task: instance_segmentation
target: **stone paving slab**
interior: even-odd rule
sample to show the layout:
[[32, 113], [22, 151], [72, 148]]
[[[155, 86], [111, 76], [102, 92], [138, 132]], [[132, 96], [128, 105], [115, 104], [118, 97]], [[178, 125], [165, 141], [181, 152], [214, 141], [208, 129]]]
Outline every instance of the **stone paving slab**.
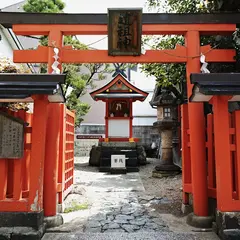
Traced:
[[96, 168], [92, 168], [82, 165], [86, 159], [84, 159], [77, 164], [81, 164], [75, 170], [75, 183], [83, 188], [88, 202], [89, 208], [83, 212], [79, 211], [75, 213], [63, 214], [65, 224], [58, 228], [52, 229], [44, 236], [43, 240], [49, 240], [80, 239], [85, 240], [89, 239], [100, 240], [116, 239], [123, 240], [141, 239], [172, 240], [216, 240], [219, 238], [213, 233], [203, 233], [193, 232], [189, 227], [183, 228], [185, 225], [175, 219], [172, 219], [162, 214], [155, 212], [150, 203], [160, 204], [170, 201], [165, 197], [157, 198], [146, 193], [140, 177], [138, 173], [130, 173], [119, 175], [114, 175], [98, 172]]
[[189, 233], [189, 234], [176, 233], [166, 232], [167, 233], [161, 232], [157, 233], [151, 232], [128, 233], [117, 232], [119, 233], [113, 232], [115, 233], [99, 233], [101, 234], [96, 233], [86, 234], [87, 233], [79, 234], [61, 234], [51, 233], [45, 234], [45, 235], [42, 240], [219, 240], [219, 239], [214, 233], [208, 234], [210, 233], [204, 234], [206, 233], [193, 234]]

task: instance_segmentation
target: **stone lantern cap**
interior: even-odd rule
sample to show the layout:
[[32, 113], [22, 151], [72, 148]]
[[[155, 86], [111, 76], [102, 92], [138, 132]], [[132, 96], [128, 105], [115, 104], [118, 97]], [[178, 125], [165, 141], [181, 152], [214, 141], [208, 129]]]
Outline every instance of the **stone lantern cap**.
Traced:
[[177, 98], [174, 93], [167, 88], [163, 88], [157, 85], [156, 84], [152, 98], [150, 102], [150, 104], [152, 107], [157, 106], [168, 106], [175, 105], [177, 100]]

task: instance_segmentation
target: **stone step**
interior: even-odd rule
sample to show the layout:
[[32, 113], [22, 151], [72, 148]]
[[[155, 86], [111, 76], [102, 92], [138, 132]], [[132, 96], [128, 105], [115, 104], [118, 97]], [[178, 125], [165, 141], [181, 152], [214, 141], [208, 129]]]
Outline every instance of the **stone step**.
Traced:
[[132, 142], [100, 142], [99, 145], [101, 145], [103, 147], [123, 147], [132, 148], [136, 148], [137, 144], [138, 143]]
[[[100, 166], [99, 169], [100, 172], [111, 172], [111, 167], [107, 166]], [[137, 167], [127, 167], [126, 172], [128, 173], [135, 172], [139, 172], [139, 168]]]
[[80, 233], [76, 234], [72, 233], [49, 233], [45, 234], [42, 240], [70, 240], [68, 239], [75, 240], [135, 240], [133, 239], [142, 240], [215, 240], [220, 239], [213, 233], [204, 233], [200, 234], [171, 232], [154, 232], [146, 231], [135, 233], [129, 233], [115, 232], [113, 228], [113, 232], [105, 233]]
[[118, 148], [102, 148], [101, 151], [103, 153], [120, 154], [129, 155], [133, 154], [137, 154], [137, 153], [136, 149], [132, 149]]
[[127, 152], [123, 151], [102, 151], [101, 154], [101, 158], [111, 158], [112, 155], [125, 155], [126, 158], [137, 158], [137, 154], [136, 151]]

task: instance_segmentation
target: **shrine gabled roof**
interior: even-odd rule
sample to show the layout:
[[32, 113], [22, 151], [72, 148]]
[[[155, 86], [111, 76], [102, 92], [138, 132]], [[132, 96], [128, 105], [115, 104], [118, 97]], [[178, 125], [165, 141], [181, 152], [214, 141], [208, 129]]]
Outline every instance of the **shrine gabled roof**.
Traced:
[[148, 96], [148, 93], [141, 90], [130, 83], [123, 75], [119, 73], [119, 74], [114, 77], [109, 83], [102, 87], [90, 93], [91, 97], [95, 100], [102, 100], [112, 98], [126, 98], [144, 101], [147, 96]]
[[62, 89], [61, 84], [65, 82], [66, 75], [60, 74], [26, 74], [0, 73], [0, 102], [33, 102], [32, 95], [47, 95], [49, 102], [65, 102], [65, 100]]

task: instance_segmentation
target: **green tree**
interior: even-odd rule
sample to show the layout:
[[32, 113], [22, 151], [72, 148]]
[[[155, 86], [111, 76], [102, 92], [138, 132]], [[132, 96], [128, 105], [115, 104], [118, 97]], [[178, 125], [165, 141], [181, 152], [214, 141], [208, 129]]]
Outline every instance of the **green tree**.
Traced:
[[65, 8], [65, 3], [61, 0], [28, 0], [26, 4], [23, 7], [24, 11], [26, 12], [30, 12], [35, 13], [33, 12], [40, 13], [58, 13], [63, 12], [64, 6]]
[[[80, 96], [85, 93], [86, 85], [93, 85], [93, 79], [95, 76], [99, 80], [105, 79], [105, 73], [108, 73], [112, 71], [109, 64], [63, 64], [63, 71], [66, 75], [66, 84], [63, 86], [65, 94], [67, 92], [68, 88], [72, 89], [71, 93], [66, 97], [66, 103], [67, 107], [71, 110], [75, 110], [76, 114], [76, 126], [80, 126], [79, 125], [91, 107], [86, 103], [80, 101]], [[25, 12], [36, 13], [59, 13], [63, 12], [65, 5], [62, 0], [28, 0], [23, 7]], [[64, 45], [72, 46], [75, 49], [87, 49], [88, 47], [80, 42], [75, 36], [64, 36]], [[44, 46], [48, 46], [48, 37], [40, 37], [40, 44]], [[45, 73], [47, 70], [46, 64], [42, 64], [40, 68], [42, 73]]]
[[[237, 0], [211, 0], [167, 0], [163, 1], [159, 0], [147, 0], [146, 2], [150, 10], [154, 9], [158, 12], [179, 13], [208, 13], [212, 12], [230, 10], [239, 11], [240, 7], [240, 2]], [[185, 64], [142, 64], [142, 70], [148, 75], [155, 76], [158, 84], [163, 87], [169, 87], [178, 91], [179, 91], [182, 96], [186, 93], [186, 75]], [[240, 40], [240, 35], [237, 30], [234, 34], [234, 42], [232, 36], [228, 37], [224, 36], [212, 36], [208, 37], [204, 36], [200, 38], [201, 45], [205, 45], [209, 44], [215, 48], [231, 48], [235, 47], [238, 53], [239, 52]], [[184, 38], [180, 36], [162, 36], [158, 37], [146, 37], [144, 40], [144, 44], [148, 45], [153, 49], [172, 49], [176, 47], [176, 44], [184, 45]], [[208, 69], [212, 72], [230, 72], [237, 71], [239, 70], [235, 67], [240, 64], [219, 64], [213, 63], [208, 65]], [[240, 54], [237, 54], [236, 58], [238, 63]]]
[[[30, 72], [28, 66], [24, 65], [17, 65], [10, 60], [9, 58], [5, 57], [0, 57], [0, 73], [16, 73], [23, 74], [25, 73], [29, 74]], [[29, 104], [27, 103], [18, 103], [20, 102], [9, 103], [5, 102], [7, 103], [1, 103], [0, 105], [1, 107], [5, 107], [13, 111], [23, 110], [27, 111], [29, 106]]]

